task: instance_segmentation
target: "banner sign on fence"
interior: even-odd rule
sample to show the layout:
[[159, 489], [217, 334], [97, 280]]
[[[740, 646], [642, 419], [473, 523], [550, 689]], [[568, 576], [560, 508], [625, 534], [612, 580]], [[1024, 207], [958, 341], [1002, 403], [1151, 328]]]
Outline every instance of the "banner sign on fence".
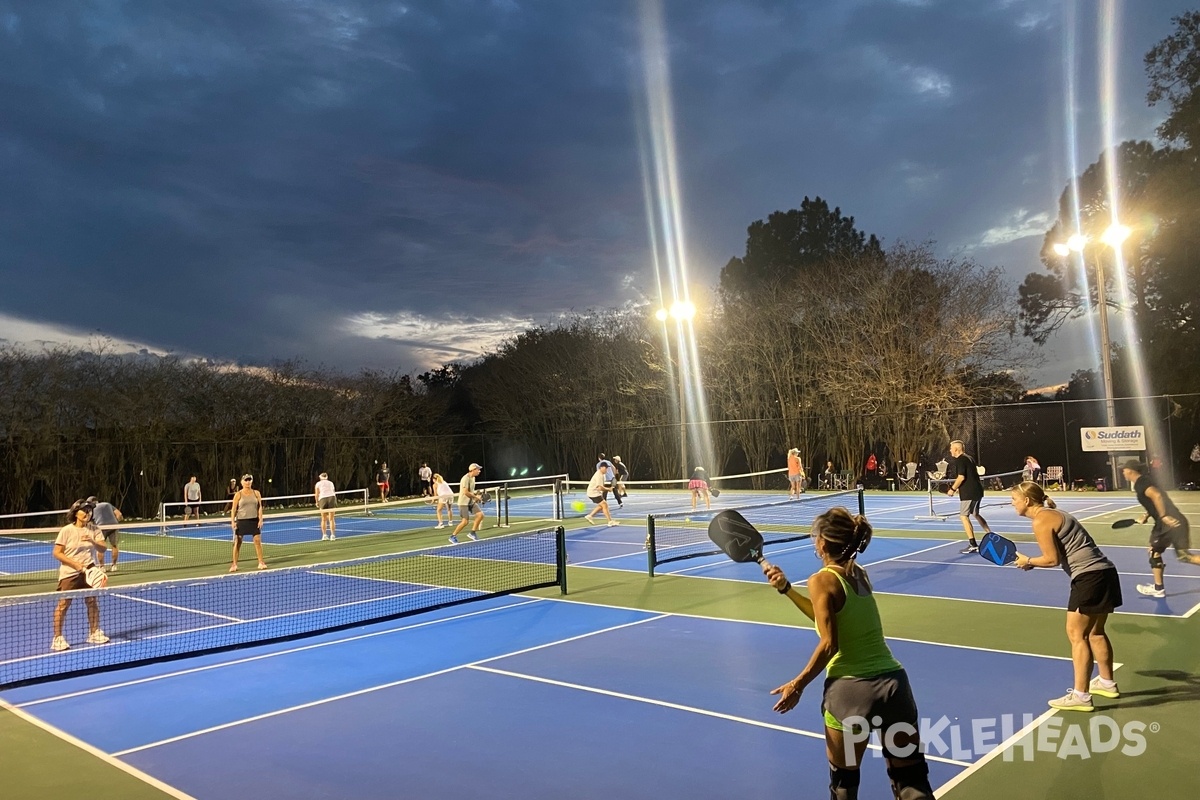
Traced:
[[1118, 426], [1116, 427], [1082, 427], [1081, 432], [1082, 450], [1086, 452], [1109, 451], [1146, 451], [1146, 440], [1144, 426]]

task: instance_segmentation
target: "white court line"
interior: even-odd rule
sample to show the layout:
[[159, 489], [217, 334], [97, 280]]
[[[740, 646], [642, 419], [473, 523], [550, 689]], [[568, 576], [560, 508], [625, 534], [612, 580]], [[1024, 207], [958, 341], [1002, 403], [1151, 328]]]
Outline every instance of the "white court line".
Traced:
[[[935, 564], [950, 566], [957, 566], [977, 568], [988, 568], [995, 569], [996, 565], [988, 563], [979, 563], [912, 559], [901, 557], [899, 558], [906, 563]], [[1134, 577], [1152, 577], [1152, 573], [1127, 572], [1118, 570], [1119, 575]], [[1172, 574], [1172, 579], [1182, 578], [1183, 579], [1200, 579], [1200, 574], [1178, 575]]]
[[511, 657], [617, 630], [661, 619], [668, 615], [656, 615], [646, 619], [629, 622], [504, 654], [379, 685], [246, 718], [116, 752], [111, 755], [118, 757], [258, 721], [378, 691], [502, 659]]
[[542, 602], [542, 599], [529, 599], [523, 601], [422, 622], [403, 625], [399, 627], [341, 638], [329, 641], [307, 644], [288, 649], [255, 655], [146, 677], [24, 702], [18, 706], [24, 708], [157, 681], [273, 658], [336, 645], [349, 643], [459, 620]]
[[[961, 644], [916, 639], [904, 637], [885, 635], [885, 639], [911, 643], [956, 649], [1065, 661], [1072, 661], [1071, 656], [1052, 655]], [[800, 626], [789, 624], [756, 620], [737, 619], [684, 612], [669, 612], [662, 615], [726, 623], [754, 625], [789, 630], [813, 630], [812, 626]], [[642, 611], [646, 613], [654, 613], [644, 609], [605, 603], [583, 602], [567, 597], [547, 597], [544, 601], [569, 603], [627, 611]], [[719, 580], [729, 579], [707, 578], [698, 575], [702, 579]], [[1114, 670], [1119, 665], [1115, 661]]]
[[242, 623], [247, 622], [247, 620], [235, 617], [172, 604], [113, 592], [107, 596], [154, 605], [188, 613], [209, 616], [237, 623]]
[[1002, 743], [971, 764], [964, 770], [936, 789], [934, 795], [941, 798], [947, 792], [965, 780], [995, 758], [1001, 755], [1024, 737], [1030, 735], [1048, 719], [1056, 713], [1056, 709], [1049, 709], [1035, 720], [1015, 733]]
[[19, 718], [69, 744], [155, 788], [176, 800], [196, 800], [195, 798], [172, 786], [159, 780], [124, 762], [28, 713], [23, 711], [0, 699], [0, 707], [11, 712]]
[[[791, 727], [763, 722], [751, 719], [681, 704], [589, 686], [483, 666], [471, 666], [470, 669], [487, 672], [508, 677], [636, 702], [744, 724], [765, 729], [783, 732], [824, 741], [826, 734]], [[928, 760], [964, 767], [970, 766], [970, 762], [964, 762], [938, 756], [926, 754]], [[869, 749], [882, 751], [882, 746], [872, 743], [868, 744]]]
[[[962, 598], [922, 594], [912, 594], [901, 592], [890, 592], [875, 590], [873, 594], [903, 597], [910, 597], [994, 605], [1013, 606], [1023, 608], [1040, 608], [1058, 611], [1066, 611], [1062, 606], [1054, 606], [1030, 603], [1017, 603], [1002, 601], [971, 598]], [[1117, 609], [1113, 614], [1127, 616], [1146, 616], [1160, 619], [1181, 618], [1180, 615], [1170, 614], [1158, 614], [1149, 612], [1125, 611]]]

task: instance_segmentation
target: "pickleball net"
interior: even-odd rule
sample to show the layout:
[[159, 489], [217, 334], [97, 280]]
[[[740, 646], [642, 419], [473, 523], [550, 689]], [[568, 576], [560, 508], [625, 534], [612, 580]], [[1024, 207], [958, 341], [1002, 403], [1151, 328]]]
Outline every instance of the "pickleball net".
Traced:
[[[120, 551], [119, 574], [132, 574], [141, 580], [163, 580], [197, 568], [227, 566], [231, 555], [232, 526], [228, 515], [185, 520], [179, 517], [148, 523], [122, 523], [116, 526]], [[438, 522], [437, 510], [427, 497], [366, 506], [356, 501], [330, 510], [336, 522], [337, 542], [350, 540], [390, 542], [394, 539], [435, 533]], [[29, 585], [54, 586], [59, 563], [52, 556], [52, 545], [66, 518], [53, 519], [54, 526], [0, 531], [0, 590]], [[322, 541], [321, 510], [309, 509], [298, 511], [268, 511], [264, 516], [262, 539], [268, 561], [283, 553], [299, 555], [338, 543]], [[509, 496], [504, 490], [488, 489], [492, 500], [482, 505], [485, 530], [507, 525]], [[458, 506], [453, 504], [442, 510], [443, 525], [452, 529], [460, 519]], [[549, 512], [554, 509], [553, 486], [549, 487], [550, 496], [534, 502], [534, 507]], [[243, 546], [243, 555], [254, 552], [248, 540]], [[537, 525], [532, 518], [517, 521]], [[557, 519], [547, 514], [543, 519]]]
[[647, 537], [646, 544], [649, 573], [653, 576], [656, 566], [686, 559], [720, 554], [721, 550], [707, 536], [708, 525], [715, 515], [726, 508], [734, 508], [762, 533], [765, 544], [788, 542], [810, 538], [812, 523], [819, 515], [835, 507], [845, 507], [853, 513], [865, 513], [864, 494], [862, 488], [837, 492], [803, 495], [798, 498], [765, 503], [724, 506], [707, 510], [653, 514], [647, 515]]
[[[286, 640], [388, 620], [478, 600], [556, 586], [566, 593], [566, 554], [563, 528], [557, 527], [404, 553], [254, 572], [240, 572], [206, 578], [164, 581], [108, 588], [0, 598], [0, 688], [70, 675]], [[52, 652], [54, 609], [64, 600], [72, 600], [63, 632], [70, 649]], [[98, 603], [101, 629], [110, 637], [106, 644], [89, 644], [87, 603]]]
[[[926, 514], [918, 515], [913, 518], [920, 520], [942, 521], [959, 515], [960, 498], [956, 495], [952, 497], [947, 494], [957, 478], [948, 477], [939, 479], [929, 478], [927, 482], [928, 507]], [[1008, 505], [1009, 501], [1008, 492], [1025, 479], [1026, 473], [1022, 470], [979, 475], [985, 493], [984, 500], [980, 505], [981, 509], [989, 506]], [[999, 500], [987, 497], [989, 492], [997, 493]]]

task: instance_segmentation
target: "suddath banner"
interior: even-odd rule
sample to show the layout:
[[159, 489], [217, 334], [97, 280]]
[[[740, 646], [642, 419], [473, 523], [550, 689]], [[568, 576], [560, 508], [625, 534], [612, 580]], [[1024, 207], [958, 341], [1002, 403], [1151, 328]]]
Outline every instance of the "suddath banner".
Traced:
[[1145, 426], [1117, 426], [1115, 427], [1087, 427], [1081, 428], [1081, 436], [1082, 450], [1086, 452], [1109, 451], [1146, 451]]

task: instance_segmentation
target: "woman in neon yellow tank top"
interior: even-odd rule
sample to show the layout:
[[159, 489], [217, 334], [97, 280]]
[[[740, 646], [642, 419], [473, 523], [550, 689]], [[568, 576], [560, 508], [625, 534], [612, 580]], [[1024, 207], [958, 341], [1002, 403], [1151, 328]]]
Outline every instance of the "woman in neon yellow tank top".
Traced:
[[816, 555], [823, 561], [823, 567], [808, 579], [809, 597], [793, 587], [778, 566], [764, 569], [769, 582], [815, 623], [820, 639], [804, 670], [794, 679], [772, 691], [780, 698], [773, 709], [784, 714], [796, 706], [804, 689], [824, 671], [826, 675], [823, 703], [832, 800], [857, 800], [860, 768], [872, 726], [881, 731], [893, 793], [897, 800], [923, 800], [934, 797], [928, 779], [928, 766], [920, 749], [918, 713], [906, 672], [887, 647], [869, 578], [855, 559], [869, 544], [873, 530], [866, 518], [836, 507], [814, 519], [812, 530]]

